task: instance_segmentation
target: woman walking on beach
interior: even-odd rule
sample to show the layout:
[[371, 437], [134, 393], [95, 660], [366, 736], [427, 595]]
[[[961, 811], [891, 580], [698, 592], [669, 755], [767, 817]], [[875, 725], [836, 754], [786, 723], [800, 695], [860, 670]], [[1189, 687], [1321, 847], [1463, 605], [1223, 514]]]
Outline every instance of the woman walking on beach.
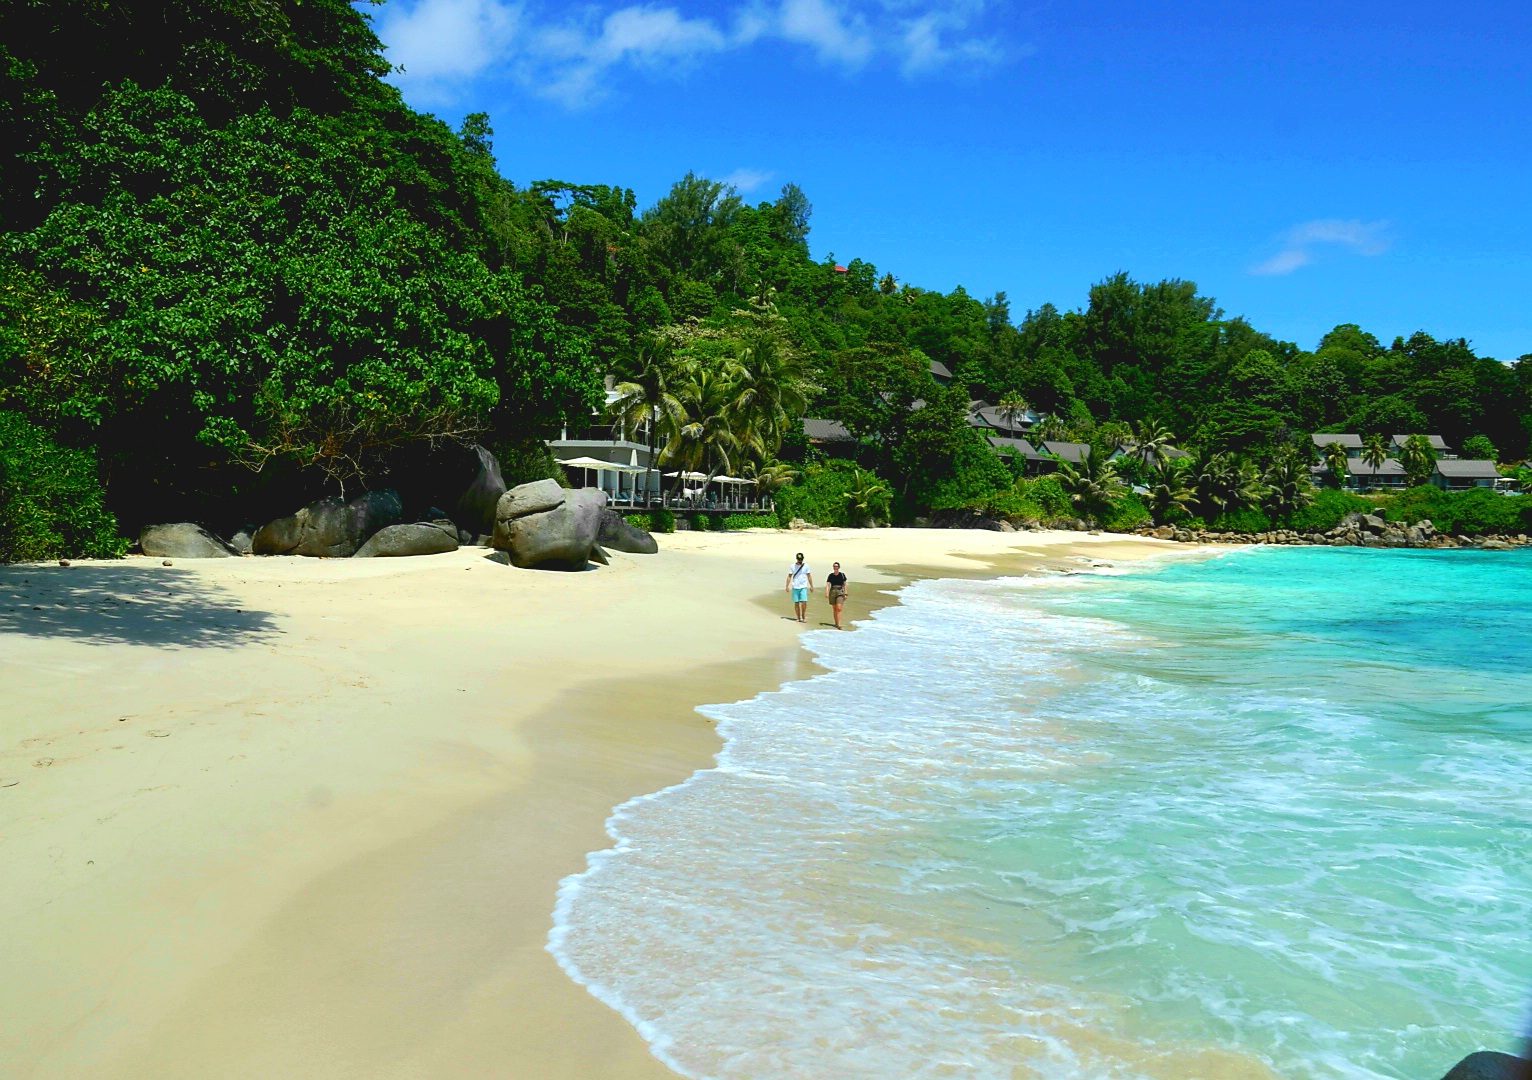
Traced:
[[797, 553], [795, 563], [787, 572], [786, 587], [793, 603], [796, 621], [805, 622], [809, 594], [813, 587], [811, 571], [805, 562], [803, 553]]
[[835, 628], [840, 631], [844, 629], [841, 620], [843, 606], [849, 594], [846, 587], [846, 576], [841, 570], [840, 563], [834, 562], [832, 571], [826, 579], [826, 589], [827, 599], [832, 608]]

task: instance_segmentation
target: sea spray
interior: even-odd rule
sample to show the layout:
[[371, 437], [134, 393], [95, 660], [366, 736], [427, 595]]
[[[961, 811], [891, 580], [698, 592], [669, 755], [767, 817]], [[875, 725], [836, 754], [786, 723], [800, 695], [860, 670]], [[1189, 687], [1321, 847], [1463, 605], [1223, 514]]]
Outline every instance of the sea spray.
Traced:
[[827, 674], [737, 704], [707, 708], [726, 740], [716, 767], [619, 808], [608, 826], [616, 845], [562, 885], [550, 947], [570, 974], [627, 1017], [675, 1070], [692, 1077], [1420, 1076], [1438, 1072], [1470, 1048], [1507, 1045], [1532, 977], [1532, 834], [1532, 677], [1527, 676], [1532, 561], [1516, 556], [1287, 550], [1128, 574], [916, 583], [854, 633], [807, 636]]

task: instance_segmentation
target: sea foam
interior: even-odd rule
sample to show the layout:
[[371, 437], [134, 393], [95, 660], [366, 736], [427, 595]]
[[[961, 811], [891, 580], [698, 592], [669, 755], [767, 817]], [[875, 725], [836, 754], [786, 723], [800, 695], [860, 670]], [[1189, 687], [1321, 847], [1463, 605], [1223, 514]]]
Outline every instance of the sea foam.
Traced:
[[[1379, 583], [1367, 608], [1302, 619], [1291, 605], [1321, 599], [1338, 575], [1407, 573], [1412, 564], [1355, 564], [1313, 552], [1262, 553], [1132, 575], [918, 582], [851, 634], [812, 632], [805, 639], [828, 673], [739, 703], [705, 708], [726, 739], [716, 767], [618, 808], [607, 827], [615, 843], [562, 885], [549, 947], [570, 975], [628, 1018], [672, 1069], [696, 1078], [1426, 1076], [1480, 1045], [1505, 1045], [1532, 977], [1526, 915], [1532, 892], [1532, 728], [1502, 707], [1520, 677], [1505, 667], [1479, 672], [1395, 632], [1369, 653], [1344, 650], [1394, 624], [1392, 604], [1419, 605]], [[1429, 709], [1411, 698], [1425, 681], [1438, 687]]]

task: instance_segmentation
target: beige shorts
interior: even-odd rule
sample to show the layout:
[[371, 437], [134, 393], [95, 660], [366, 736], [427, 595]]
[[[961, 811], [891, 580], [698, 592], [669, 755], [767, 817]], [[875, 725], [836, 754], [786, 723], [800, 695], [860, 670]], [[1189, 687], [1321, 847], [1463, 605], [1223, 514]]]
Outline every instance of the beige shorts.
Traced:
[[829, 602], [833, 605], [838, 605], [844, 603], [846, 596], [846, 589], [839, 587], [831, 587], [828, 596]]

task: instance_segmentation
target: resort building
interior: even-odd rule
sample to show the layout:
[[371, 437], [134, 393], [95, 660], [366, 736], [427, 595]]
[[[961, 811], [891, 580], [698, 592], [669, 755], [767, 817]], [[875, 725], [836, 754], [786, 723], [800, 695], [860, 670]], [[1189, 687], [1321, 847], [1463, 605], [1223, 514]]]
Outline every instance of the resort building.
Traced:
[[[1332, 443], [1339, 444], [1346, 452], [1347, 458], [1342, 486], [1349, 490], [1398, 490], [1408, 486], [1408, 476], [1399, 459], [1410, 436], [1395, 434], [1384, 444], [1387, 457], [1381, 465], [1373, 466], [1361, 459], [1365, 443], [1361, 436], [1354, 434], [1317, 433], [1311, 437], [1319, 455]], [[1476, 487], [1506, 490], [1494, 461], [1459, 459], [1440, 435], [1426, 435], [1436, 458], [1428, 483], [1447, 490], [1461, 490]], [[1335, 483], [1328, 465], [1322, 461], [1310, 469], [1317, 483]]]
[[1464, 490], [1476, 487], [1496, 489], [1501, 478], [1494, 461], [1448, 459], [1436, 461], [1435, 470], [1429, 482], [1434, 485], [1447, 490]]

